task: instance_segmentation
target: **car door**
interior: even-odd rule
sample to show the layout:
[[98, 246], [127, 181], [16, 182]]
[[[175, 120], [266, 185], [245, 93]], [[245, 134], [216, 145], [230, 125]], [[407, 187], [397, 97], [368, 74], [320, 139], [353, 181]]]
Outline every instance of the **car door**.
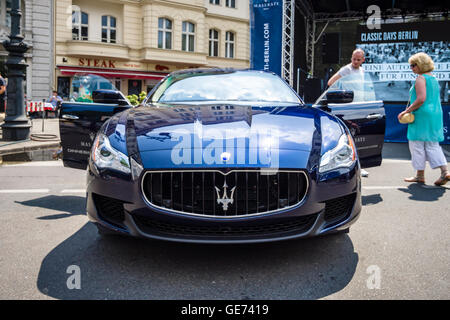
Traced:
[[91, 147], [96, 134], [106, 120], [116, 113], [117, 113], [132, 107], [126, 97], [119, 91], [114, 86], [109, 80], [100, 76], [91, 74], [78, 74], [73, 77], [70, 90], [71, 101], [62, 103], [59, 116], [60, 136], [64, 166], [82, 169], [86, 169], [88, 162]]
[[382, 159], [382, 151], [384, 140], [386, 119], [383, 101], [377, 100], [373, 82], [371, 80], [369, 75], [351, 75], [340, 79], [321, 95], [314, 106], [325, 110], [342, 119], [353, 136], [362, 168], [366, 168], [381, 165]]
[[81, 103], [68, 102], [62, 103], [59, 120], [62, 155], [64, 166], [81, 169], [86, 169], [88, 162], [91, 147], [96, 134], [106, 120], [116, 113], [129, 108], [129, 106], [120, 106], [116, 104], [88, 103], [87, 102]]

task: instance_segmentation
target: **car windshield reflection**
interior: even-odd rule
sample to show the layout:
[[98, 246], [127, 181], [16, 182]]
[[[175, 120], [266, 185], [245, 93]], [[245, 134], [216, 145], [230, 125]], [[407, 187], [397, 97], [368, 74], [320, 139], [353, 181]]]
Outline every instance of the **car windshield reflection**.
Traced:
[[272, 103], [283, 103], [298, 104], [302, 102], [291, 88], [277, 76], [273, 74], [258, 71], [248, 72], [236, 71], [219, 73], [213, 71], [206, 72], [200, 76], [192, 77], [190, 73], [182, 73], [169, 76], [156, 90], [149, 99], [153, 103], [169, 103], [192, 102], [215, 102], [220, 101], [237, 103], [241, 102]]

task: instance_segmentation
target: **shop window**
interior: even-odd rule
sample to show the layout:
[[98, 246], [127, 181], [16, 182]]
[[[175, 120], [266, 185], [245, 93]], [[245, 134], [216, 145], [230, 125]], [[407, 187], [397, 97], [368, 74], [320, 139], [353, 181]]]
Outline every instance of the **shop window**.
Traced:
[[72, 10], [72, 39], [75, 40], [82, 40], [87, 41], [88, 39], [88, 14], [84, 12], [78, 10], [74, 10], [73, 12]]
[[167, 49], [172, 49], [172, 21], [168, 19], [164, 18], [159, 18], [158, 21], [158, 48]]
[[225, 57], [228, 58], [234, 58], [235, 37], [235, 35], [233, 32], [229, 31], [226, 32], [225, 43]]
[[225, 3], [226, 7], [232, 8], [236, 8], [235, 1], [236, 0], [226, 0]]
[[195, 26], [194, 24], [190, 22], [184, 21], [182, 24], [182, 50], [185, 51], [194, 52], [195, 34]]
[[102, 42], [111, 43], [116, 43], [117, 32], [116, 27], [116, 18], [112, 16], [102, 16]]
[[121, 91], [121, 80], [119, 79], [115, 79], [114, 82], [115, 86], [118, 91]]
[[142, 90], [142, 80], [131, 79], [129, 80], [128, 81], [128, 95], [131, 95], [136, 94], [138, 97]]
[[211, 29], [209, 31], [209, 56], [212, 56], [217, 57], [219, 54], [218, 50], [219, 46], [219, 33], [217, 30]]
[[70, 77], [58, 77], [57, 82], [57, 89], [58, 95], [64, 99], [68, 99], [70, 94]]

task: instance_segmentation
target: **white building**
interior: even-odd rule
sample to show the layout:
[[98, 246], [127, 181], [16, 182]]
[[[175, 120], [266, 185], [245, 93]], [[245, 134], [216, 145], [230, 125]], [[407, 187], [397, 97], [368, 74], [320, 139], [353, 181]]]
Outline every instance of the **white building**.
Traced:
[[[53, 82], [54, 60], [54, 49], [53, 28], [52, 24], [53, 18], [53, 0], [21, 0], [22, 21], [22, 34], [24, 37], [24, 41], [28, 44], [29, 48], [25, 55], [27, 66], [25, 90], [28, 100], [39, 101], [43, 99], [47, 99], [55, 86]], [[0, 71], [3, 77], [7, 77], [5, 63], [8, 57], [8, 53], [4, 48], [2, 44], [4, 40], [7, 40], [10, 33], [11, 21], [10, 10], [11, 12], [11, 0], [0, 0]]]
[[156, 83], [168, 73], [180, 69], [195, 67], [226, 67], [249, 68], [249, 0], [73, 0], [57, 0], [55, 10], [55, 73], [58, 90], [65, 99], [68, 95], [68, 91], [73, 76], [80, 72], [96, 73], [110, 79], [124, 94], [132, 94], [150, 90]]

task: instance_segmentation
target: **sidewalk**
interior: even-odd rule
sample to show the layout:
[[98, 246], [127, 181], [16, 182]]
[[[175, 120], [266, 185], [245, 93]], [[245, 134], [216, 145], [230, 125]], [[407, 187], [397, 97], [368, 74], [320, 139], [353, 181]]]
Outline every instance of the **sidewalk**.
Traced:
[[[2, 130], [0, 126], [0, 164], [2, 158], [8, 158], [8, 155], [26, 154], [30, 160], [39, 160], [35, 158], [42, 158], [42, 155], [38, 155], [39, 153], [43, 154], [45, 152], [49, 154], [58, 150], [60, 146], [59, 119], [55, 118], [51, 118], [45, 119], [39, 118], [30, 120], [32, 125], [30, 133], [30, 139], [21, 141], [10, 141], [2, 140]], [[0, 125], [4, 123], [5, 114], [0, 112]]]

